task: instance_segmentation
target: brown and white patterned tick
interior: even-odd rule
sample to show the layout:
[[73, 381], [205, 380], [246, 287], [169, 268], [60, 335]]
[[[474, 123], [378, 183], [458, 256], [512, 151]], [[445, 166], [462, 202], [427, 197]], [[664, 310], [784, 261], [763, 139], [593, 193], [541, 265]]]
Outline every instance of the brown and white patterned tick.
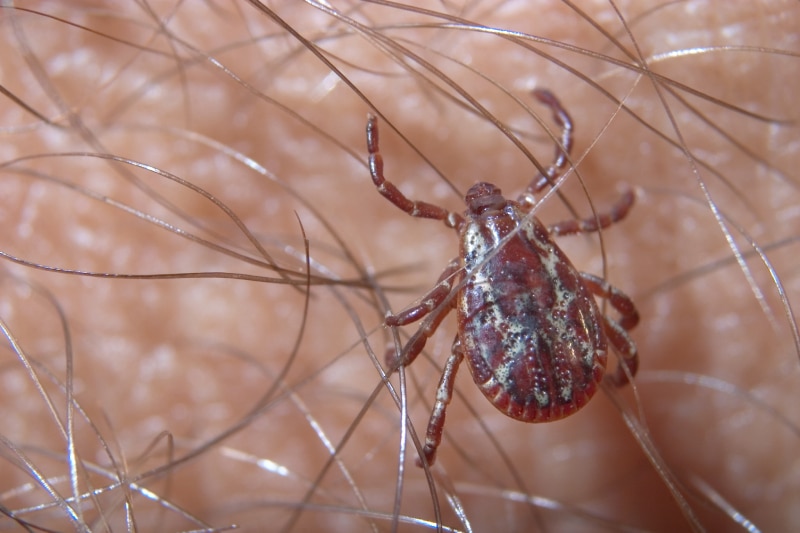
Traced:
[[[625, 218], [634, 201], [633, 191], [627, 191], [609, 212], [581, 220], [570, 220], [548, 227], [529, 214], [534, 204], [534, 195], [553, 182], [565, 169], [572, 144], [572, 121], [552, 92], [537, 89], [533, 95], [552, 110], [556, 122], [563, 130], [553, 164], [534, 178], [517, 201], [507, 200], [495, 185], [483, 181], [472, 186], [464, 197], [467, 208], [463, 216], [424, 201], [411, 201], [384, 177], [376, 117], [368, 116], [367, 143], [371, 176], [380, 194], [411, 216], [440, 220], [458, 232], [460, 239], [459, 255], [445, 269], [436, 285], [416, 305], [386, 318], [385, 325], [394, 327], [425, 319], [398, 355], [391, 351], [386, 358], [391, 371], [412, 363], [447, 314], [457, 308], [457, 334], [443, 372], [427, 431], [423, 454], [428, 465], [433, 464], [442, 436], [446, 408], [452, 397], [455, 374], [465, 357], [473, 378], [487, 399], [504, 414], [525, 422], [546, 422], [566, 417], [584, 406], [596, 392], [605, 371], [609, 341], [624, 361], [609, 378], [617, 387], [625, 384], [638, 367], [637, 348], [626, 332], [637, 324], [639, 316], [630, 298], [597, 276], [577, 271], [552, 237], [596, 231]], [[618, 322], [602, 314], [594, 296], [605, 298], [621, 314]]]

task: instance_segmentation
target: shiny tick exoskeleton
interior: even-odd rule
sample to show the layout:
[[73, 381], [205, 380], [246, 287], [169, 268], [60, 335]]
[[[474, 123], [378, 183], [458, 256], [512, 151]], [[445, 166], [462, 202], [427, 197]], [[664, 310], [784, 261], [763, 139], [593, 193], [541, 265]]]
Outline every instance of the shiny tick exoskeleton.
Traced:
[[[375, 116], [368, 117], [367, 138], [370, 171], [375, 186], [384, 197], [411, 216], [440, 220], [460, 234], [459, 254], [445, 269], [436, 285], [416, 305], [385, 319], [386, 326], [400, 326], [425, 318], [421, 326], [397, 355], [392, 351], [387, 362], [391, 370], [412, 363], [445, 316], [455, 307], [457, 311], [457, 334], [443, 372], [427, 431], [423, 454], [428, 464], [432, 464], [441, 440], [446, 408], [452, 397], [455, 375], [461, 361], [465, 358], [475, 383], [498, 410], [515, 419], [531, 423], [557, 420], [578, 411], [594, 394], [605, 371], [609, 342], [625, 362], [609, 379], [621, 386], [637, 371], [638, 359], [635, 345], [626, 332], [637, 324], [639, 316], [631, 299], [598, 276], [577, 271], [552, 237], [596, 231], [624, 218], [634, 202], [634, 193], [628, 190], [608, 213], [581, 220], [570, 220], [547, 227], [529, 213], [534, 204], [534, 195], [553, 182], [565, 168], [572, 143], [572, 119], [551, 92], [537, 89], [533, 95], [553, 111], [554, 119], [564, 132], [554, 161], [545, 174], [536, 176], [516, 202], [505, 198], [497, 187], [483, 181], [472, 186], [464, 197], [468, 209], [461, 215], [422, 201], [411, 201], [384, 177]], [[605, 298], [621, 315], [617, 322], [601, 313], [594, 296]]]

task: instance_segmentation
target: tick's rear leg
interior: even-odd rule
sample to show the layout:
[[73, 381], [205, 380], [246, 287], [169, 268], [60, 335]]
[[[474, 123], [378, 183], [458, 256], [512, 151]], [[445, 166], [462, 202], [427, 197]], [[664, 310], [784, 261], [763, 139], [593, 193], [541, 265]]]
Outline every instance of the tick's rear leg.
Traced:
[[377, 121], [377, 117], [369, 114], [366, 131], [367, 147], [369, 159], [369, 169], [374, 183], [380, 194], [400, 209], [414, 217], [434, 219], [443, 221], [448, 227], [456, 228], [463, 224], [463, 218], [458, 214], [447, 210], [441, 207], [422, 201], [415, 201], [408, 198], [391, 182], [385, 179], [383, 172], [383, 161], [379, 148], [379, 135]]
[[[615, 374], [608, 378], [617, 386], [622, 386], [628, 382], [628, 375], [634, 376], [638, 368], [638, 355], [636, 345], [626, 331], [636, 326], [639, 320], [639, 314], [632, 300], [624, 293], [601, 278], [592, 274], [581, 272], [579, 274], [585, 285], [592, 293], [607, 300], [613, 308], [621, 314], [618, 322], [604, 316], [605, 330], [609, 341], [621, 357], [621, 363], [617, 368]], [[628, 373], [624, 370], [623, 365], [627, 367]]]
[[[447, 407], [452, 399], [455, 377], [459, 366], [463, 359], [460, 342], [457, 337], [453, 344], [451, 354], [447, 360], [437, 390], [436, 399], [427, 428], [425, 442], [422, 453], [428, 465], [433, 465], [436, 457], [436, 452], [441, 442]], [[422, 467], [422, 463], [418, 460], [417, 464]]]
[[620, 324], [606, 317], [602, 317], [604, 318], [606, 334], [610, 342], [616, 350], [621, 359], [614, 374], [607, 376], [615, 386], [619, 387], [625, 385], [629, 380], [629, 374], [631, 378], [636, 374], [639, 364], [637, 349], [635, 344], [626, 331]]

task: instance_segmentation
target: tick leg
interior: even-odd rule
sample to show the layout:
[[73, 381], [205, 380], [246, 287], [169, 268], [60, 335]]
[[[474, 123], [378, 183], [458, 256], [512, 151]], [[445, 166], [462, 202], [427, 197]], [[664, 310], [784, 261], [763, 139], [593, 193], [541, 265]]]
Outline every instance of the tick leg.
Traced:
[[460, 267], [458, 259], [454, 258], [441, 274], [436, 286], [423, 297], [420, 304], [411, 307], [395, 315], [386, 316], [385, 324], [391, 327], [405, 325], [427, 316], [419, 328], [411, 337], [398, 355], [394, 350], [389, 350], [386, 355], [386, 361], [388, 368], [392, 371], [399, 367], [411, 364], [423, 349], [427, 340], [436, 330], [441, 322], [453, 308], [454, 301], [448, 304], [447, 308], [434, 313], [436, 309], [442, 305], [454, 287], [460, 281], [460, 276], [456, 275]]
[[[457, 337], [453, 344], [451, 354], [446, 362], [440, 382], [438, 386], [436, 398], [427, 429], [424, 447], [422, 452], [428, 465], [433, 465], [436, 457], [436, 452], [441, 442], [447, 407], [452, 399], [455, 377], [459, 366], [463, 359], [460, 342]], [[422, 466], [421, 460], [417, 460], [417, 465]]]
[[398, 355], [394, 350], [389, 350], [386, 355], [386, 363], [391, 372], [402, 366], [407, 366], [412, 363], [423, 349], [427, 341], [437, 329], [440, 324], [453, 308], [453, 305], [448, 305], [444, 308], [440, 308], [428, 315], [419, 328], [411, 337]]
[[638, 324], [639, 320], [639, 315], [635, 306], [630, 297], [598, 276], [584, 272], [578, 272], [585, 285], [592, 293], [605, 299], [620, 313], [621, 317], [617, 324], [626, 330], [630, 330]]
[[[621, 360], [614, 374], [608, 378], [617, 387], [624, 385], [629, 381], [628, 374], [632, 377], [636, 374], [639, 363], [637, 349], [635, 344], [621, 324], [604, 317], [606, 333], [609, 340], [620, 356]], [[624, 367], [627, 367], [628, 373], [626, 373]]]
[[556, 144], [556, 151], [553, 163], [546, 169], [544, 175], [540, 172], [532, 180], [527, 187], [524, 194], [518, 199], [520, 203], [532, 204], [534, 196], [547, 186], [553, 184], [555, 180], [561, 173], [566, 165], [573, 146], [573, 125], [571, 117], [553, 93], [545, 89], [534, 89], [533, 96], [539, 101], [550, 108], [553, 114], [553, 119], [562, 131], [560, 142]]
[[420, 319], [429, 314], [445, 300], [452, 290], [454, 284], [457, 280], [455, 275], [459, 269], [459, 261], [455, 258], [453, 258], [440, 276], [435, 286], [426, 294], [421, 299], [419, 304], [408, 308], [396, 314], [387, 316], [385, 320], [385, 325], [391, 327], [406, 325]]
[[443, 208], [426, 202], [409, 200], [393, 183], [385, 179], [383, 172], [383, 161], [379, 148], [379, 135], [377, 121], [377, 117], [369, 114], [366, 131], [367, 146], [369, 161], [369, 167], [373, 182], [380, 194], [404, 212], [414, 217], [434, 219], [443, 221], [449, 228], [455, 228], [463, 224], [463, 218], [459, 215]]
[[[628, 382], [628, 375], [634, 376], [638, 368], [638, 355], [636, 345], [626, 331], [633, 328], [639, 322], [639, 314], [632, 300], [624, 293], [610, 284], [604, 279], [589, 273], [582, 272], [578, 273], [586, 287], [594, 294], [605, 299], [621, 314], [620, 321], [614, 321], [604, 316], [605, 331], [609, 341], [621, 357], [621, 362], [613, 376], [608, 377], [615, 386], [622, 386]], [[627, 367], [627, 374], [622, 366]]]
[[582, 220], [570, 220], [559, 223], [549, 227], [550, 235], [557, 236], [593, 232], [603, 229], [621, 220], [627, 215], [635, 200], [635, 196], [634, 191], [630, 190], [625, 192], [608, 213], [599, 213], [595, 216], [589, 217]]

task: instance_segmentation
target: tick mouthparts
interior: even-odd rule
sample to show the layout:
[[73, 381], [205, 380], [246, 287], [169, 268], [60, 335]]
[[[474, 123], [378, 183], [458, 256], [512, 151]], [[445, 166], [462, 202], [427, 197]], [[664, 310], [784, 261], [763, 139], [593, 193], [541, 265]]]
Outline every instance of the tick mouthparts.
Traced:
[[502, 191], [493, 184], [485, 182], [479, 182], [472, 186], [468, 191], [465, 198], [468, 208], [472, 213], [479, 214], [489, 209], [500, 210], [506, 204], [506, 200], [502, 195]]

